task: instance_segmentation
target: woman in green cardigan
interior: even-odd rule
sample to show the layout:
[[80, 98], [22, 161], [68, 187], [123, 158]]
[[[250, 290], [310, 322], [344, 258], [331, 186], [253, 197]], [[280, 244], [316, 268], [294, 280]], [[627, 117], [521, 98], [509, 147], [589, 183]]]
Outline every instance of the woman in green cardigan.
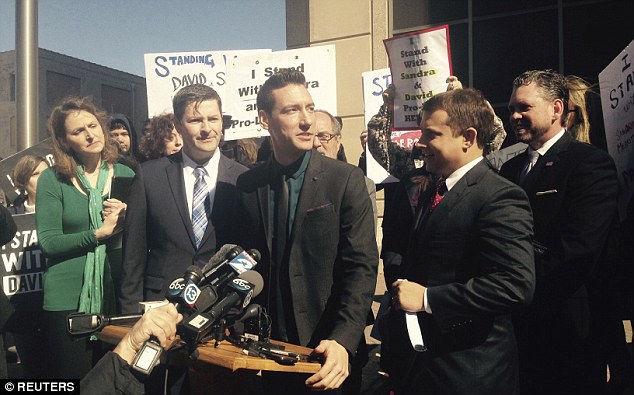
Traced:
[[44, 299], [43, 303], [45, 336], [50, 350], [46, 354], [50, 377], [61, 379], [82, 378], [93, 365], [93, 352], [98, 343], [87, 340], [75, 341], [66, 332], [66, 316], [72, 312], [100, 313], [113, 314], [116, 308], [112, 273], [119, 273], [121, 264], [120, 232], [123, 225], [126, 205], [117, 199], [107, 199], [113, 176], [134, 176], [132, 169], [116, 163], [117, 151], [104, 127], [106, 116], [87, 98], [68, 98], [54, 108], [48, 121], [48, 127], [52, 142], [55, 166], [42, 172], [38, 181], [36, 205], [36, 219], [38, 239], [42, 250], [47, 259], [47, 267], [43, 279]]

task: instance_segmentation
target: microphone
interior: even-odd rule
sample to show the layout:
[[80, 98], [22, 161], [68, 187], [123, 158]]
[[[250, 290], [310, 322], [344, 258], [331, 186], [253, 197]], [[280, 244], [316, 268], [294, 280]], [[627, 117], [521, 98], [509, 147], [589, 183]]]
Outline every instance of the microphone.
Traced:
[[[197, 285], [203, 277], [203, 272], [201, 268], [192, 264], [187, 268], [182, 277], [175, 279], [170, 284], [165, 298], [175, 306], [178, 312], [183, 313], [187, 310], [194, 309], [195, 304], [201, 292]], [[131, 365], [133, 369], [146, 375], [150, 375], [154, 368], [160, 361], [163, 354], [163, 350], [156, 338], [153, 336], [146, 340], [135, 357]]]
[[[224, 245], [209, 261], [203, 269], [203, 277], [200, 282], [200, 287], [209, 284], [218, 288], [235, 278], [243, 272], [253, 269], [261, 257], [260, 252], [254, 249], [245, 252], [242, 247], [229, 245]], [[224, 251], [227, 246], [231, 246], [226, 253]]]
[[234, 244], [225, 244], [212, 256], [202, 269], [203, 273], [207, 273], [208, 272], [215, 267], [225, 265], [229, 261], [237, 256], [241, 252], [243, 251], [243, 248]]
[[222, 247], [210, 260], [208, 264], [202, 269], [203, 273], [202, 278], [198, 284], [200, 291], [197, 296], [195, 304], [195, 309], [201, 312], [206, 311], [217, 302], [219, 290], [226, 284], [241, 274], [254, 268], [261, 257], [259, 251], [252, 249], [246, 253], [241, 247], [227, 244]]
[[226, 296], [211, 308], [207, 314], [215, 320], [226, 315], [231, 308], [239, 306], [239, 310], [243, 310], [250, 302], [252, 298], [259, 295], [263, 287], [263, 277], [257, 272], [253, 271], [249, 271], [242, 274], [227, 285], [228, 289]]
[[192, 265], [187, 268], [182, 277], [176, 279], [169, 285], [166, 297], [167, 300], [175, 305], [178, 311], [182, 313], [186, 306], [192, 309], [201, 292], [197, 284], [199, 284], [203, 276], [202, 270], [198, 266]]
[[232, 323], [239, 323], [249, 319], [256, 318], [260, 316], [263, 312], [263, 308], [258, 304], [252, 304], [247, 307], [240, 313], [237, 315], [232, 317], [231, 320]]
[[88, 335], [99, 331], [109, 324], [129, 324], [137, 321], [143, 314], [123, 315], [107, 317], [99, 313], [88, 314], [86, 313], [76, 312], [68, 315], [67, 318], [67, 332], [71, 335], [75, 336], [84, 335]]
[[241, 310], [245, 308], [250, 302], [253, 297], [258, 296], [263, 287], [263, 280], [260, 274], [254, 271], [246, 271], [237, 278], [233, 279], [227, 286], [227, 291], [224, 297], [205, 312], [198, 312], [190, 316], [177, 325], [177, 332], [181, 338], [191, 346], [199, 343], [201, 339], [205, 337], [211, 332], [218, 320], [225, 317], [232, 308], [237, 307]]

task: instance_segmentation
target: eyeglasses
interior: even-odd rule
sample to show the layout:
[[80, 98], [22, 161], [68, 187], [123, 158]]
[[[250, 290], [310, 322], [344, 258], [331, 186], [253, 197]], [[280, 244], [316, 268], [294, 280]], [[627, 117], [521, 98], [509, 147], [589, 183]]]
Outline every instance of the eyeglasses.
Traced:
[[326, 143], [333, 139], [333, 138], [338, 135], [327, 133], [322, 132], [315, 135], [315, 137], [319, 139], [321, 143]]

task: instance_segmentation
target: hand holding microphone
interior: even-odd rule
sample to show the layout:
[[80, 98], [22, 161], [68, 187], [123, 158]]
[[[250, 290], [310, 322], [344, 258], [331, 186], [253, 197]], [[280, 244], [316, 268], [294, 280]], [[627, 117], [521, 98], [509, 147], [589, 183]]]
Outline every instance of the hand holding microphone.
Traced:
[[114, 350], [119, 356], [131, 365], [137, 354], [146, 341], [152, 337], [155, 337], [163, 348], [168, 347], [170, 342], [175, 338], [176, 332], [176, 325], [183, 319], [182, 315], [178, 313], [174, 305], [169, 304], [150, 310], [143, 315], [130, 330], [119, 343]]

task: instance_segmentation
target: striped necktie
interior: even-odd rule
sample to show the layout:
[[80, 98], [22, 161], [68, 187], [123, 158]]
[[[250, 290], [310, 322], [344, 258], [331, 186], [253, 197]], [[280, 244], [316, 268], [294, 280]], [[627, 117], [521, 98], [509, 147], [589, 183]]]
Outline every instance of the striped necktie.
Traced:
[[208, 219], [210, 212], [210, 200], [207, 185], [205, 179], [205, 171], [203, 167], [200, 166], [195, 168], [196, 181], [194, 187], [194, 192], [192, 206], [192, 216], [193, 230], [195, 238], [196, 247], [199, 248], [208, 224]]
[[519, 180], [521, 184], [525, 179], [526, 177], [535, 165], [538, 160], [540, 156], [539, 152], [536, 151], [529, 148], [528, 151], [528, 156], [527, 161], [525, 165], [520, 174]]

